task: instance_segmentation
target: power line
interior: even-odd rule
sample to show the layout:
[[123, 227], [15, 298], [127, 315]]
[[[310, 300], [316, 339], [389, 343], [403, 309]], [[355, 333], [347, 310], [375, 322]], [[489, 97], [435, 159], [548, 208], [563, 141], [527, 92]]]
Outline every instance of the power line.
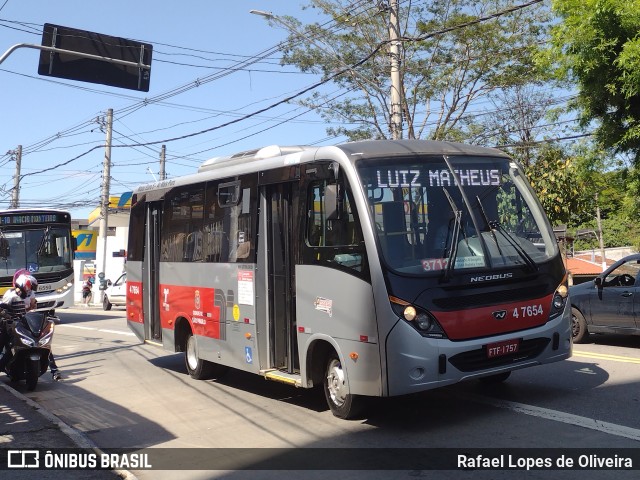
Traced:
[[[388, 41], [383, 41], [378, 44], [367, 56], [345, 68], [297, 92], [254, 112], [246, 114], [222, 124], [195, 132], [162, 140], [129, 144], [116, 145], [116, 147], [137, 147], [155, 145], [162, 143], [168, 143], [189, 138], [220, 129], [256, 116], [297, 98], [325, 84], [365, 63], [378, 53], [382, 47], [387, 45]], [[217, 75], [213, 74], [159, 95], [151, 99], [147, 99], [125, 108], [120, 111], [126, 115], [151, 103], [157, 103], [170, 97], [178, 95], [201, 85], [238, 71], [243, 66], [253, 64], [273, 53], [281, 44], [277, 46], [267, 49], [223, 73]], [[528, 7], [543, 0], [534, 0], [528, 3], [506, 9], [496, 13], [454, 26], [446, 28], [413, 38], [402, 37], [402, 41], [418, 41], [447, 33], [456, 29], [464, 28]], [[79, 159], [104, 146], [98, 145], [66, 161], [45, 169], [32, 172], [25, 175], [33, 175], [53, 170]]]

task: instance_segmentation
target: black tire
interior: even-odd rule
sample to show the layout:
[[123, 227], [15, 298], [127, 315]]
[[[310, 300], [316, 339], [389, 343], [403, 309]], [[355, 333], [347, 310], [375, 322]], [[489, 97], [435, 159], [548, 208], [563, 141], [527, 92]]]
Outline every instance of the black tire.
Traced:
[[185, 347], [185, 364], [187, 371], [191, 377], [197, 380], [203, 380], [221, 377], [228, 372], [229, 368], [209, 361], [203, 360], [198, 356], [196, 340], [192, 333], [189, 333]]
[[336, 353], [332, 352], [328, 357], [326, 363], [325, 373], [323, 381], [323, 389], [327, 403], [333, 415], [342, 419], [351, 419], [356, 418], [361, 415], [365, 408], [365, 398], [360, 396], [349, 393], [349, 386], [340, 359]]
[[482, 377], [478, 380], [484, 384], [497, 384], [505, 382], [511, 375], [511, 371], [506, 371], [508, 372], [504, 372], [497, 374], [491, 375], [486, 377]]
[[37, 385], [40, 372], [40, 364], [39, 360], [29, 360], [26, 366], [26, 373], [25, 377], [27, 389], [29, 391], [33, 391]]
[[572, 307], [572, 319], [571, 323], [573, 342], [576, 343], [583, 343], [587, 341], [589, 333], [587, 327], [585, 319], [581, 312], [577, 308]]
[[109, 301], [107, 296], [105, 293], [103, 300], [103, 310], [107, 311], [111, 310], [112, 306], [112, 305]]

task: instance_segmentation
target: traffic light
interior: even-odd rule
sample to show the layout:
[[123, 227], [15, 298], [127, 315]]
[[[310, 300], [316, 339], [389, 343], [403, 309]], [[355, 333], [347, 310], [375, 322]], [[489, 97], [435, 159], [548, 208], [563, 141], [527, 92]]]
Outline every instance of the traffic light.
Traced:
[[100, 272], [98, 275], [99, 283], [99, 290], [105, 290], [107, 287], [107, 280], [106, 280], [104, 272]]

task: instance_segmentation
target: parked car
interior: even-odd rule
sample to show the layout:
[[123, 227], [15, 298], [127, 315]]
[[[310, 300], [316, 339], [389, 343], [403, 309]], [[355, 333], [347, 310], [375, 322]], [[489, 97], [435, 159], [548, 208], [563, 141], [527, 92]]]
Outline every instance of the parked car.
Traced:
[[126, 306], [126, 273], [124, 273], [113, 283], [109, 280], [107, 280], [107, 287], [104, 291], [103, 306], [103, 310], [110, 310], [114, 306]]
[[633, 254], [618, 261], [597, 277], [591, 281], [570, 287], [569, 294], [572, 310], [572, 327], [574, 343], [580, 343], [586, 341], [590, 333], [608, 333], [640, 335], [640, 254]]

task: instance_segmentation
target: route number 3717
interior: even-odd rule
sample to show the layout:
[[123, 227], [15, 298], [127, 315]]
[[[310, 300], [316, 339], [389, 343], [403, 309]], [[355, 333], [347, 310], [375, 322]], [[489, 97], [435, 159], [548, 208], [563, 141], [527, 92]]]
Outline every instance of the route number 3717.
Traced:
[[536, 305], [530, 305], [518, 307], [514, 308], [512, 315], [515, 318], [521, 318], [519, 317], [525, 318], [543, 315], [543, 308], [541, 304]]

